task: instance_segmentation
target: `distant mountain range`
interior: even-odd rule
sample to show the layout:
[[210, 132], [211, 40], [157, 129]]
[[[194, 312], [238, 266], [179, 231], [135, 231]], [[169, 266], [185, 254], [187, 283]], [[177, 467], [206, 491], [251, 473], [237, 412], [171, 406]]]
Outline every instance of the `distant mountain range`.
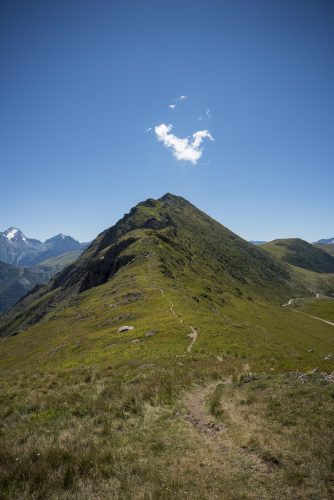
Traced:
[[248, 242], [258, 246], [262, 245], [266, 243], [266, 241], [258, 240], [251, 240]]
[[59, 234], [43, 242], [36, 239], [27, 238], [19, 228], [11, 227], [5, 231], [0, 233], [0, 261], [9, 264], [19, 266], [32, 267], [47, 259], [58, 256], [65, 253], [74, 251], [79, 252], [83, 251], [88, 245], [88, 243], [81, 243], [70, 236]]
[[321, 244], [330, 245], [334, 245], [334, 237], [327, 239], [321, 239], [313, 243], [316, 244]]
[[[199, 210], [183, 198], [168, 194], [157, 200], [150, 199], [138, 204], [115, 225], [100, 234], [74, 263], [64, 269], [48, 282], [29, 294], [0, 319], [0, 336], [16, 333], [44, 319], [50, 313], [55, 316], [69, 304], [80, 304], [79, 296], [84, 292], [89, 304], [89, 317], [93, 318], [96, 306], [102, 310], [103, 318], [98, 320], [103, 325], [110, 320], [110, 303], [121, 304], [135, 303], [133, 307], [142, 314], [148, 315], [153, 308], [163, 315], [168, 304], [167, 312], [173, 305], [164, 295], [169, 296], [171, 289], [178, 297], [178, 310], [196, 311], [197, 317], [205, 318], [214, 311], [219, 319], [221, 307], [236, 300], [244, 300], [247, 304], [258, 299], [281, 304], [287, 297], [306, 294], [307, 290], [292, 281], [286, 267], [268, 253], [242, 239]], [[99, 294], [110, 287], [112, 283], [119, 283], [112, 298], [108, 295], [108, 307], [104, 307], [106, 296], [102, 302]], [[87, 306], [82, 303], [80, 311], [75, 311], [75, 318], [81, 318]], [[133, 313], [127, 313], [126, 318], [133, 318]], [[115, 325], [123, 318], [120, 313]], [[53, 328], [57, 323], [50, 322]], [[92, 299], [95, 293], [98, 299]], [[80, 329], [84, 323], [80, 321]]]
[[88, 245], [88, 243], [81, 243], [70, 236], [59, 234], [43, 242], [36, 239], [27, 238], [19, 228], [11, 227], [5, 231], [0, 233], [0, 314], [5, 312], [27, 293], [37, 285], [45, 283], [53, 276], [79, 257], [81, 253]]

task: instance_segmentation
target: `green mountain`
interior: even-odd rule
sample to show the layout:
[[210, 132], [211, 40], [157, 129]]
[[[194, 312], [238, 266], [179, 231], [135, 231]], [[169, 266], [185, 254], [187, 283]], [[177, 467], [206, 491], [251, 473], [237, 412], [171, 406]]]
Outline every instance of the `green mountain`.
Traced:
[[182, 198], [167, 194], [158, 200], [150, 199], [137, 205], [114, 226], [100, 234], [84, 253], [71, 265], [67, 267], [51, 282], [30, 295], [17, 306], [2, 322], [0, 329], [2, 335], [13, 333], [44, 318], [51, 311], [55, 312], [74, 300], [86, 291], [110, 281], [123, 267], [128, 266], [135, 268], [137, 274], [147, 273], [147, 254], [156, 265], [152, 281], [163, 278], [167, 280], [168, 285], [178, 290], [187, 297], [209, 309], [220, 307], [236, 298], [247, 297], [252, 300], [258, 297], [276, 302], [294, 294], [296, 287], [286, 269], [276, 260], [260, 249], [242, 239], [209, 217]]
[[301, 268], [320, 273], [334, 273], [334, 257], [330, 255], [325, 251], [299, 238], [293, 238], [289, 239], [278, 239], [265, 244], [260, 247], [280, 260]]
[[309, 293], [302, 276], [296, 278], [291, 265], [280, 261], [266, 251], [243, 240], [182, 198], [168, 194], [157, 200], [151, 199], [137, 205], [115, 225], [98, 236], [80, 257], [47, 283], [30, 293], [1, 318], [0, 395], [0, 498], [163, 498], [167, 500], [178, 498], [200, 499], [205, 498], [333, 498], [332, 470], [333, 340], [333, 299], [316, 298]]
[[332, 256], [334, 257], [334, 243], [328, 244], [315, 243], [314, 245], [315, 247], [320, 249], [328, 253]]

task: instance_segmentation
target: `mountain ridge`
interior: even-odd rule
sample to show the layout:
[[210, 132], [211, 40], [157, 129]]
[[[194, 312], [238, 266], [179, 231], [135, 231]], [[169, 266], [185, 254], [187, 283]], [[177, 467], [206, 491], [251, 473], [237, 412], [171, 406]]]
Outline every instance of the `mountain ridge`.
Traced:
[[261, 246], [261, 248], [282, 261], [301, 268], [320, 273], [334, 273], [334, 257], [327, 252], [320, 248], [299, 238], [289, 238], [285, 239], [276, 239]]
[[31, 267], [46, 259], [71, 251], [83, 251], [88, 245], [88, 243], [81, 243], [70, 236], [65, 235], [61, 233], [44, 241], [26, 237], [21, 230], [12, 226], [0, 234], [0, 261], [10, 264], [27, 267]]
[[[154, 255], [159, 264], [158, 271], [176, 286], [184, 290], [186, 294], [196, 296], [199, 290], [206, 301], [225, 303], [242, 296], [257, 297], [278, 301], [291, 294], [295, 286], [290, 280], [289, 272], [280, 262], [269, 256], [266, 252], [242, 239], [183, 198], [167, 193], [157, 200], [151, 199], [138, 203], [113, 226], [100, 233], [76, 261], [68, 266], [44, 287], [40, 287], [21, 301], [19, 305], [11, 311], [9, 321], [13, 326], [7, 326], [11, 333], [43, 319], [52, 311], [69, 303], [82, 294], [111, 280], [124, 267], [133, 265], [142, 268], [145, 262], [143, 250], [144, 241], [148, 248], [147, 252]], [[33, 306], [35, 300], [39, 303], [38, 308]], [[5, 327], [1, 326], [2, 335]]]

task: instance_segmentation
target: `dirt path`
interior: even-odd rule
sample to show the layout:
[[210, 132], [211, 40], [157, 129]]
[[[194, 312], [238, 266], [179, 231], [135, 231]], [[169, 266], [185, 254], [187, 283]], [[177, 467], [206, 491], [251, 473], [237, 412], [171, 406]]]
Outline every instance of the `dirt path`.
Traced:
[[[187, 352], [190, 353], [195, 342], [196, 342], [198, 334], [197, 330], [191, 325], [185, 325], [190, 328], [191, 332], [186, 336], [192, 340], [187, 348]], [[175, 311], [173, 302], [168, 298], [166, 297], [170, 305], [170, 311], [175, 318], [181, 323], [179, 324], [183, 324], [184, 322], [180, 315]], [[160, 287], [160, 291], [163, 296], [165, 296], [164, 290]]]
[[334, 323], [330, 321], [317, 317], [309, 315], [308, 316], [314, 319], [316, 319], [320, 321], [324, 322], [333, 326], [334, 326]]
[[[174, 304], [170, 298], [166, 297], [164, 289], [155, 284], [150, 280], [150, 287], [160, 291], [161, 295], [167, 300], [170, 306], [169, 309], [172, 315], [178, 320], [180, 324], [184, 324], [192, 330], [187, 336], [191, 339], [191, 341], [187, 348], [187, 352], [190, 353], [194, 344], [196, 341], [198, 336], [198, 332], [196, 328], [189, 324], [185, 324], [183, 318], [175, 311]], [[151, 252], [145, 256], [147, 260], [148, 275], [152, 278], [152, 272], [151, 263], [149, 258], [154, 255], [154, 252]], [[143, 244], [143, 237], [139, 240], [142, 246]]]
[[231, 384], [231, 379], [226, 380], [208, 384], [197, 388], [187, 394], [183, 402], [185, 410], [185, 419], [199, 432], [205, 436], [206, 446], [209, 441], [210, 450], [212, 454], [218, 454], [219, 460], [223, 460], [224, 464], [229, 463], [233, 471], [236, 468], [252, 471], [255, 473], [266, 474], [274, 472], [273, 466], [262, 459], [256, 452], [244, 449], [234, 442], [227, 423], [217, 422], [208, 410], [206, 401], [210, 394], [214, 392], [219, 384]]
[[[301, 313], [309, 317], [328, 324], [332, 326], [334, 326], [334, 323], [328, 320], [321, 318], [308, 314], [303, 311], [301, 311], [294, 309], [289, 309], [297, 313]], [[299, 297], [301, 298], [291, 299], [286, 303], [282, 304], [282, 307], [288, 307], [294, 304], [296, 300], [308, 300], [311, 298], [309, 297]], [[318, 293], [316, 293], [316, 299], [318, 299], [320, 298], [320, 294]], [[329, 298], [331, 297], [326, 297], [326, 299]]]
[[187, 352], [189, 352], [190, 353], [194, 344], [196, 341], [198, 334], [197, 330], [193, 327], [194, 326], [189, 325], [192, 331], [187, 335], [191, 340], [191, 342], [187, 348]]
[[196, 428], [205, 432], [221, 432], [225, 427], [221, 424], [216, 424], [213, 417], [209, 413], [206, 408], [206, 399], [216, 388], [220, 382], [206, 385], [195, 390], [187, 394], [186, 399], [185, 397], [186, 419]]

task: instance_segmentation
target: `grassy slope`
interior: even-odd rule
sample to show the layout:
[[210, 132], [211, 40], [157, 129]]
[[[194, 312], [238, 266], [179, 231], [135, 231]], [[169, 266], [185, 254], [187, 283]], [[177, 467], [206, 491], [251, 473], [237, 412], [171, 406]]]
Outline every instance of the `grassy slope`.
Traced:
[[[150, 230], [144, 228], [133, 231], [136, 241], [123, 252], [138, 256], [105, 283], [74, 296], [69, 307], [57, 306], [38, 323], [19, 335], [2, 339], [0, 361], [2, 385], [0, 466], [2, 473], [2, 497], [73, 498], [73, 496], [107, 498], [258, 498], [259, 485], [264, 498], [294, 497], [301, 492], [327, 494], [330, 483], [327, 477], [330, 455], [313, 451], [318, 458], [318, 468], [310, 480], [290, 473], [296, 443], [285, 439], [280, 465], [269, 474], [236, 464], [232, 471], [225, 460], [215, 455], [207, 439], [194, 429], [183, 412], [182, 395], [196, 384], [232, 376], [237, 381], [239, 373], [250, 371], [271, 373], [271, 391], [266, 402], [275, 400], [281, 372], [319, 368], [325, 371], [334, 370], [333, 361], [324, 359], [333, 349], [333, 327], [280, 306], [281, 300], [274, 297], [288, 291], [280, 281], [264, 290], [260, 277], [241, 284], [227, 272], [222, 280], [221, 295], [210, 287], [219, 286], [206, 267], [191, 269], [194, 261], [174, 262], [169, 254], [168, 233], [158, 242]], [[291, 413], [298, 412], [298, 400], [290, 399], [288, 381], [281, 396], [283, 405], [288, 402]], [[192, 244], [192, 256], [202, 261], [200, 246], [183, 234], [185, 248]], [[330, 395], [326, 383], [318, 389], [312, 386], [311, 391], [322, 390], [320, 402], [327, 408]], [[198, 330], [198, 336], [190, 353], [190, 324]], [[121, 325], [134, 325], [134, 331], [117, 333]], [[304, 409], [310, 420], [316, 410], [306, 405]], [[228, 397], [237, 403], [239, 396], [237, 392]], [[256, 433], [263, 424], [259, 414]], [[231, 390], [239, 391], [237, 383], [231, 385]], [[285, 437], [285, 426], [277, 424]], [[237, 451], [240, 442], [233, 437]], [[226, 422], [232, 434], [234, 427]], [[306, 432], [300, 442], [309, 438]], [[156, 334], [147, 336], [153, 329]]]
[[314, 246], [323, 250], [330, 254], [330, 255], [334, 257], [334, 244], [315, 244]]
[[300, 239], [296, 238], [294, 239], [281, 239], [272, 241], [261, 246], [261, 248], [273, 255], [277, 258], [290, 264], [296, 266], [313, 271], [323, 273], [334, 273], [334, 257], [327, 252], [318, 247]]

